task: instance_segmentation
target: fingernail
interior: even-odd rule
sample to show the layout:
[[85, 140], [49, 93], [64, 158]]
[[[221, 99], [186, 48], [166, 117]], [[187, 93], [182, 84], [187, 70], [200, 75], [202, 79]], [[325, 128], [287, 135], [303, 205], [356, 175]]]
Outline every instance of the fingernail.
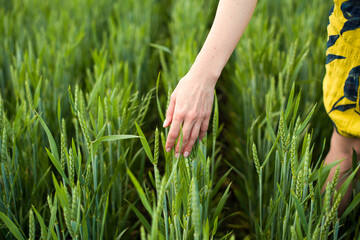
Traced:
[[163, 124], [163, 128], [164, 127], [166, 126], [168, 121], [167, 120], [166, 118]]
[[188, 157], [190, 153], [187, 151], [184, 153], [184, 157], [187, 158]]
[[180, 155], [180, 153], [176, 153], [175, 156], [177, 159]]
[[167, 148], [166, 151], [169, 152], [171, 151], [171, 148]]

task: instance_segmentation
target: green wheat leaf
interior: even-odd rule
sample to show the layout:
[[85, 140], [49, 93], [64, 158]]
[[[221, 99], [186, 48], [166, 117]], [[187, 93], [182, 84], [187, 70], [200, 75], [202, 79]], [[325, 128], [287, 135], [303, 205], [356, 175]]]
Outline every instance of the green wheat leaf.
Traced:
[[9, 219], [4, 213], [0, 212], [0, 217], [3, 222], [4, 222], [7, 227], [15, 237], [19, 240], [25, 240], [25, 239], [21, 233], [19, 229], [14, 223], [14, 222]]
[[154, 162], [152, 153], [149, 145], [147, 139], [146, 141], [146, 136], [145, 138], [144, 134], [141, 129], [137, 123], [136, 121], [135, 123], [137, 130], [138, 133], [140, 137], [141, 142], [146, 153], [149, 159], [152, 163]]
[[128, 168], [126, 170], [137, 191], [139, 195], [140, 199], [142, 202], [144, 206], [150, 214], [151, 216], [152, 214], [152, 209], [150, 205], [142, 188], [140, 184], [136, 178]]
[[35, 111], [35, 112], [38, 117], [43, 128], [47, 135], [50, 146], [51, 151], [53, 154], [58, 163], [59, 161], [59, 156], [56, 144], [54, 139], [50, 131], [45, 123], [39, 114]]

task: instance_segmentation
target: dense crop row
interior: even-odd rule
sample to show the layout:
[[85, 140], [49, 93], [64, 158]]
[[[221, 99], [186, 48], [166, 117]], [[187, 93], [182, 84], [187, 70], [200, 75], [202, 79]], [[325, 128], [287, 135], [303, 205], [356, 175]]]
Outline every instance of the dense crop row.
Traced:
[[[189, 69], [210, 27], [218, 1], [196, 0], [142, 0], [136, 1], [94, 0], [54, 1], [46, 0], [0, 1], [0, 239], [202, 239], [325, 239], [329, 236], [335, 239], [350, 239], [359, 237], [359, 184], [353, 184], [354, 197], [343, 216], [337, 216], [337, 206], [348, 185], [353, 181], [356, 172], [352, 173], [342, 189], [335, 190], [336, 179], [321, 194], [321, 189], [331, 166], [321, 167], [332, 127], [322, 106], [321, 82], [324, 72], [327, 14], [331, 4], [322, 1], [260, 0], [250, 24], [217, 84], [217, 93], [208, 134], [202, 142], [197, 142], [189, 158], [177, 157], [163, 150], [168, 130], [161, 127], [169, 96], [176, 83]], [[353, 170], [358, 170], [355, 160]]]

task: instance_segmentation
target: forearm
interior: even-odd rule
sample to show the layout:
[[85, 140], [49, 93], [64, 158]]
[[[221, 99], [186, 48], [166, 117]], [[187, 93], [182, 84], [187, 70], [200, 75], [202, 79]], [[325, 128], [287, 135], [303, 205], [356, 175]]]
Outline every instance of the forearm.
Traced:
[[214, 21], [206, 40], [193, 65], [191, 71], [201, 75], [211, 83], [215, 85], [217, 80], [220, 75], [222, 70], [230, 57], [250, 20], [258, 0], [220, 0]]

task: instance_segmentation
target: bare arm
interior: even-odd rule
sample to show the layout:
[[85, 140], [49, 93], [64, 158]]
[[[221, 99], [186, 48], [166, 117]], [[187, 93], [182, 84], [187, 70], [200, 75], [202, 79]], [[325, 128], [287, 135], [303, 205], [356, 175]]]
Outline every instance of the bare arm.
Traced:
[[205, 135], [208, 128], [211, 111], [214, 95], [214, 87], [225, 65], [230, 57], [249, 22], [258, 0], [220, 0], [213, 24], [205, 42], [190, 70], [179, 82], [171, 96], [170, 103], [166, 114], [166, 118], [163, 126], [167, 127], [171, 124], [169, 133], [166, 144], [166, 150], [169, 152], [174, 145], [175, 141], [179, 134], [181, 123], [183, 126], [183, 146], [180, 151], [179, 144], [175, 147], [176, 156], [183, 152], [186, 158], [191, 151], [193, 145], [198, 137], [202, 139]]
[[222, 70], [230, 57], [249, 22], [258, 0], [220, 0], [213, 24], [205, 42], [192, 67], [192, 70], [202, 72], [206, 75], [207, 74], [216, 81], [220, 75]]

